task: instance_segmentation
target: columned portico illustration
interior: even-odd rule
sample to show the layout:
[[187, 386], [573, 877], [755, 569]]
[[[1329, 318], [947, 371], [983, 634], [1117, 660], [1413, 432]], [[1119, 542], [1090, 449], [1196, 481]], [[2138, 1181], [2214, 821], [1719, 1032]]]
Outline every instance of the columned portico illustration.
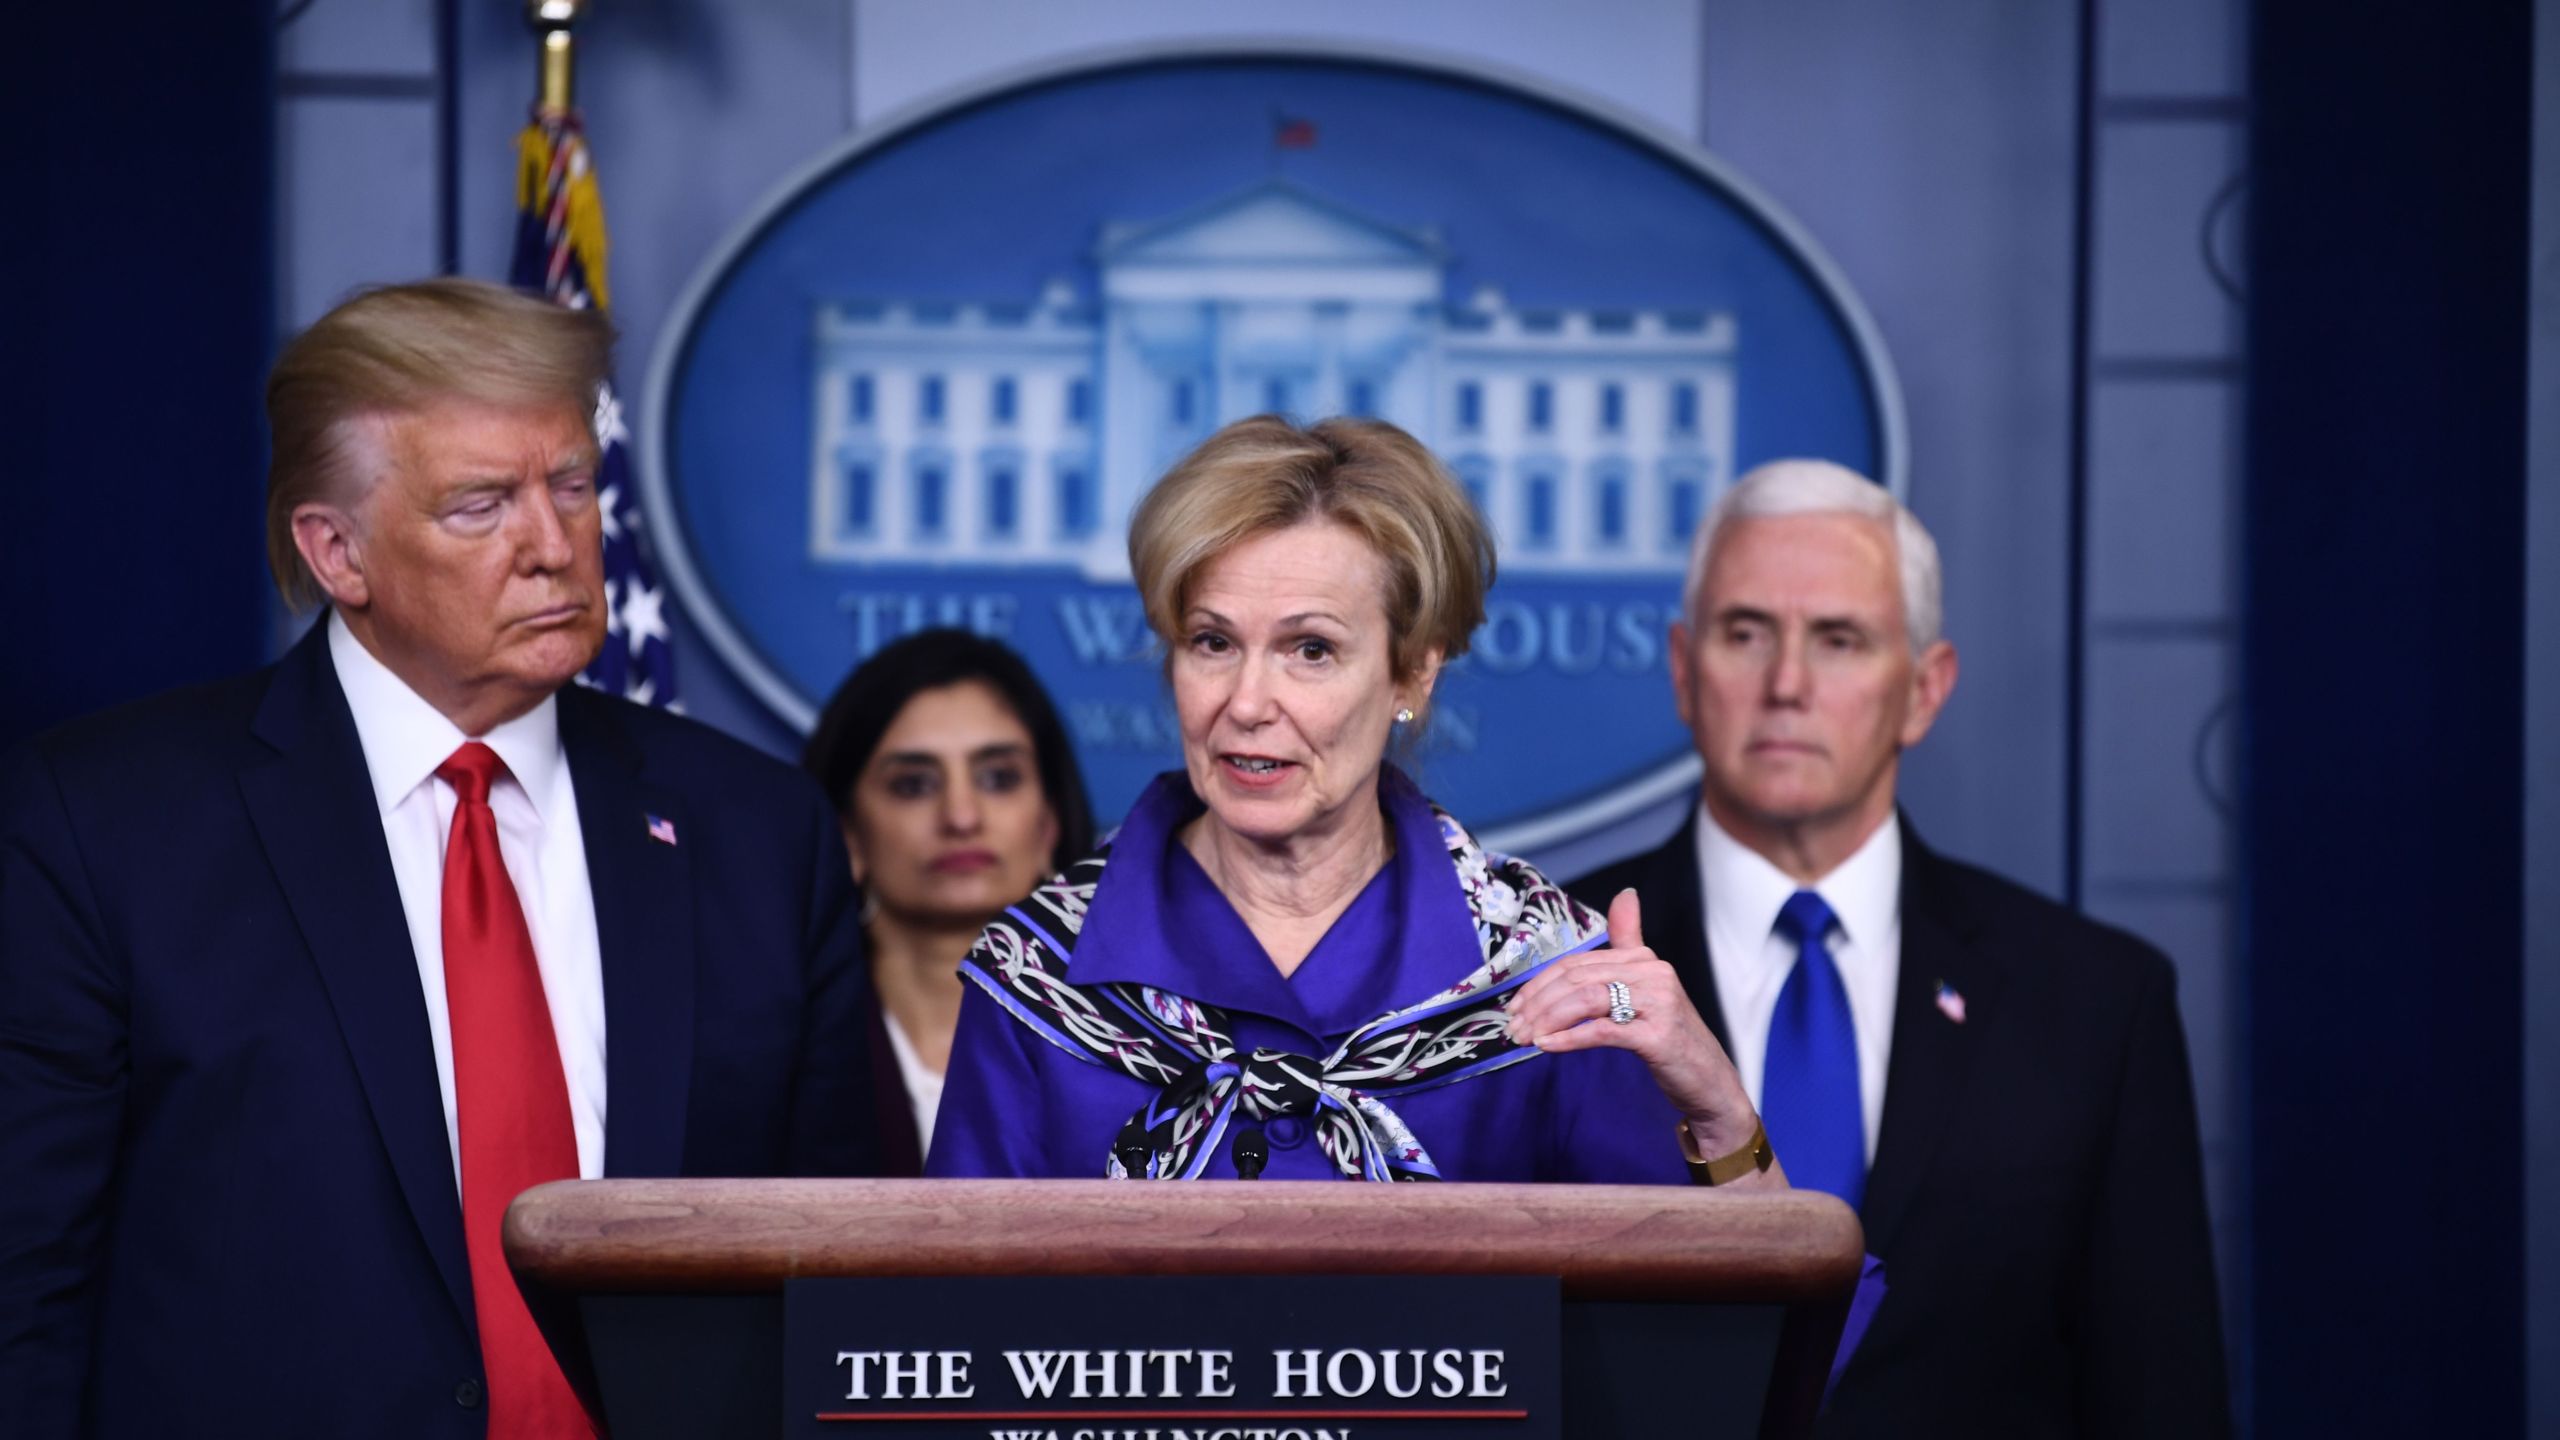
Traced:
[[868, 563], [1060, 565], [1097, 579], [1125, 578], [1124, 524], [1137, 499], [1162, 471], [1217, 426], [1252, 413], [1380, 415], [1413, 430], [1459, 471], [1495, 526], [1507, 570], [1675, 574], [1704, 505], [1733, 477], [1736, 329], [1728, 313], [1514, 307], [1489, 286], [1454, 304], [1445, 296], [1451, 256], [1436, 235], [1367, 217], [1286, 180], [1273, 178], [1167, 219], [1105, 225], [1094, 251], [1094, 298], [1057, 279], [1029, 302], [838, 301], [816, 313], [810, 550], [818, 560]]

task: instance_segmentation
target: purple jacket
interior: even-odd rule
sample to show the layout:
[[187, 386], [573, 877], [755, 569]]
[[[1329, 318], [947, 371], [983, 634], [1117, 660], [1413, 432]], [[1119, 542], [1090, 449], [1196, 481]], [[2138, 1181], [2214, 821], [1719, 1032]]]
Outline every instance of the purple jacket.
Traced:
[[[1224, 1008], [1233, 1016], [1235, 1043], [1321, 1057], [1367, 1020], [1435, 994], [1483, 965], [1469, 903], [1430, 805], [1399, 771], [1382, 771], [1379, 799], [1395, 838], [1395, 857], [1362, 891], [1292, 975], [1282, 976], [1233, 908], [1174, 837], [1202, 808], [1179, 771], [1160, 776], [1138, 800], [1113, 844], [1072, 955], [1071, 979], [1080, 985], [1132, 981]], [[1538, 1057], [1458, 1083], [1393, 1097], [1390, 1103], [1448, 1180], [1686, 1184], [1671, 1108], [1638, 1058], [1622, 1050]], [[964, 1000], [927, 1173], [936, 1176], [1100, 1178], [1122, 1123], [1157, 1094], [1153, 1087], [1053, 1044], [973, 985]], [[1267, 1179], [1339, 1179], [1299, 1119], [1283, 1116], [1269, 1124]], [[1206, 1174], [1233, 1179], [1232, 1158], [1215, 1156]]]

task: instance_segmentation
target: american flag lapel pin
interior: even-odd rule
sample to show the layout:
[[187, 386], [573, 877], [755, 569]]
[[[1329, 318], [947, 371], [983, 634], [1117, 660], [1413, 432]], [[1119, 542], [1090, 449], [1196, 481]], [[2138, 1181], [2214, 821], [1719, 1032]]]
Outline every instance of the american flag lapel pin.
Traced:
[[677, 832], [672, 820], [652, 814], [646, 817], [648, 834], [654, 840], [672, 847], [678, 844]]
[[1934, 1000], [1936, 1007], [1951, 1022], [1960, 1025], [1964, 1024], [1967, 1018], [1966, 1003], [1962, 995], [1953, 987], [1941, 979], [1937, 984]]

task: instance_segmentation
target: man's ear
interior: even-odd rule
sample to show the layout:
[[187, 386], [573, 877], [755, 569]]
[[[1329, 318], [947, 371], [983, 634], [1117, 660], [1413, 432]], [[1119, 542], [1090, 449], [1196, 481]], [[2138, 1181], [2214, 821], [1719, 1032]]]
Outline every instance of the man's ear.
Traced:
[[1667, 636], [1669, 671], [1676, 711], [1684, 728], [1695, 729], [1692, 714], [1692, 668], [1694, 661], [1692, 652], [1693, 636], [1685, 620], [1675, 620], [1670, 625]]
[[313, 501], [296, 507], [292, 516], [292, 532], [297, 549], [312, 576], [338, 609], [361, 612], [370, 604], [370, 592], [364, 569], [362, 532], [350, 511], [336, 504]]
[[1959, 671], [1957, 651], [1950, 641], [1939, 639], [1926, 648], [1916, 660], [1913, 673], [1911, 702], [1903, 722], [1900, 743], [1906, 749], [1917, 744], [1925, 737], [1955, 688]]

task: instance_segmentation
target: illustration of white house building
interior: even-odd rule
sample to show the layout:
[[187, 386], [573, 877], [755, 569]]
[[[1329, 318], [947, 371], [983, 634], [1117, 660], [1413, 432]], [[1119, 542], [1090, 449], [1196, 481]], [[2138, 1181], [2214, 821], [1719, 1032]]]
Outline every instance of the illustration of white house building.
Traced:
[[1271, 179], [1168, 220], [1106, 226], [1096, 247], [1097, 296], [1054, 280], [1036, 297], [1010, 302], [841, 301], [816, 312], [811, 554], [824, 562], [1070, 566], [1095, 579], [1126, 578], [1125, 525], [1136, 500], [1167, 467], [1218, 426], [1253, 413], [1377, 415], [1410, 429], [1452, 465], [1495, 529], [1503, 570], [1677, 574], [1703, 509], [1733, 478], [1736, 328], [1729, 313], [1513, 307], [1492, 287], [1454, 304], [1444, 294], [1449, 257], [1435, 235], [1368, 218], [1283, 179]]

